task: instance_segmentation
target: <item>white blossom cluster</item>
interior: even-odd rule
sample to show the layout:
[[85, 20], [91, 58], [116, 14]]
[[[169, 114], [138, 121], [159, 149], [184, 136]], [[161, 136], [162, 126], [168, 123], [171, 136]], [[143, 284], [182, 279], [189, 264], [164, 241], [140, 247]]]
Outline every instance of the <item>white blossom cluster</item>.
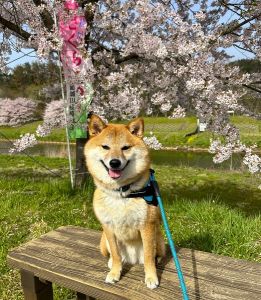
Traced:
[[144, 137], [143, 140], [148, 147], [154, 150], [158, 150], [162, 149], [162, 144], [160, 143], [155, 135], [152, 135], [148, 137]]
[[226, 160], [230, 158], [231, 154], [234, 152], [238, 152], [238, 149], [236, 145], [232, 143], [228, 143], [224, 145], [220, 140], [212, 140], [209, 148], [209, 152], [215, 154], [214, 158], [213, 159], [214, 163], [221, 163]]
[[247, 148], [246, 151], [246, 155], [244, 156], [243, 163], [248, 166], [249, 170], [251, 173], [255, 173], [260, 172], [261, 168], [261, 159], [257, 154], [253, 154], [251, 148]]
[[31, 147], [37, 144], [37, 142], [36, 138], [34, 134], [27, 133], [25, 134], [20, 136], [20, 139], [16, 140], [13, 144], [13, 148], [10, 149], [9, 152], [10, 153], [20, 152], [23, 151], [29, 147]]
[[[135, 117], [139, 114], [141, 103], [140, 105], [141, 100], [139, 98], [139, 93], [137, 92], [137, 88], [132, 88], [130, 85], [129, 89], [125, 89], [118, 92], [115, 96], [114, 101], [108, 101], [106, 104], [105, 102], [103, 108], [106, 112], [106, 118], [109, 119], [113, 119], [117, 116], [119, 116], [123, 119], [129, 119]], [[91, 107], [91, 110], [95, 111], [95, 103], [94, 101]]]
[[186, 115], [186, 110], [179, 105], [175, 108], [174, 109], [172, 113], [173, 114], [169, 116], [169, 118], [174, 119], [180, 118], [184, 118]]
[[244, 153], [243, 162], [248, 168], [251, 173], [253, 173], [260, 172], [261, 168], [261, 159], [257, 154], [253, 154], [253, 148], [255, 148], [255, 145], [251, 147], [249, 147], [239, 142], [223, 144], [222, 143], [220, 139], [216, 139], [218, 140], [211, 140], [211, 144], [209, 148], [209, 152], [215, 154], [214, 159], [213, 159], [215, 163], [221, 163], [226, 160], [230, 158], [233, 153], [237, 153], [240, 152]]

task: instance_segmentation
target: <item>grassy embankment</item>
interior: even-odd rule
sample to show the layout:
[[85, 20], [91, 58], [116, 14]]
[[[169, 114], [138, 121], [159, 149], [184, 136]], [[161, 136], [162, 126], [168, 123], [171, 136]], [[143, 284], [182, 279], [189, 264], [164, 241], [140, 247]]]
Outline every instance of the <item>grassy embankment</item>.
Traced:
[[[227, 172], [187, 168], [179, 168], [154, 165], [157, 175], [174, 239], [177, 245], [244, 259], [261, 262], [261, 201], [261, 191], [257, 189], [258, 179], [247, 173]], [[17, 271], [11, 270], [6, 266], [6, 255], [8, 250], [53, 228], [67, 224], [78, 225], [96, 229], [101, 229], [92, 211], [91, 196], [93, 188], [90, 183], [85, 189], [77, 191], [71, 190], [67, 173], [67, 159], [36, 157], [37, 160], [62, 176], [57, 177], [42, 169], [29, 158], [22, 156], [16, 156], [0, 155], [0, 235], [1, 239], [0, 248], [0, 300], [18, 300], [23, 299], [19, 284], [19, 276]], [[63, 300], [71, 299], [71, 293], [56, 286], [55, 293], [55, 299]]]
[[[149, 131], [153, 131], [163, 145], [168, 147], [197, 148], [207, 148], [209, 145], [209, 139], [212, 135], [208, 132], [197, 134], [189, 137], [185, 137], [186, 134], [194, 131], [196, 127], [196, 117], [188, 117], [180, 119], [170, 119], [158, 117], [159, 118], [145, 118], [145, 125], [146, 135], [149, 135]], [[241, 138], [244, 143], [249, 144], [256, 143], [260, 149], [261, 147], [261, 121], [252, 118], [241, 116], [235, 116], [230, 119], [240, 130]], [[11, 139], [16, 139], [22, 134], [29, 132], [34, 132], [40, 122], [36, 122], [15, 128], [0, 127], [1, 132], [2, 132]], [[63, 142], [67, 139], [65, 139], [64, 129], [57, 129], [52, 132], [52, 134], [42, 139], [44, 141], [56, 141]]]

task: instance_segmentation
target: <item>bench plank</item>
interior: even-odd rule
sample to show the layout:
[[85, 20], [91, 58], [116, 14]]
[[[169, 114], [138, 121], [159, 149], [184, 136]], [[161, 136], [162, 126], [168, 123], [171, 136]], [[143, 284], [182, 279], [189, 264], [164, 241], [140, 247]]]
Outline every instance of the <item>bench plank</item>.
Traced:
[[[72, 226], [66, 226], [50, 232], [15, 249], [8, 254], [8, 265], [34, 273], [38, 277], [53, 282], [81, 293], [101, 300], [128, 299], [134, 300], [155, 299], [183, 299], [179, 286], [176, 270], [169, 252], [167, 256], [159, 263], [157, 269], [161, 287], [155, 290], [150, 290], [145, 286], [143, 266], [138, 265], [124, 268], [121, 280], [117, 284], [111, 285], [104, 282], [108, 270], [107, 261], [99, 252], [100, 232], [88, 229]], [[190, 299], [210, 300], [215, 299], [232, 299], [243, 300], [250, 299], [257, 300], [261, 299], [261, 265], [257, 263], [244, 261], [185, 248], [178, 249], [178, 254], [187, 286]]]

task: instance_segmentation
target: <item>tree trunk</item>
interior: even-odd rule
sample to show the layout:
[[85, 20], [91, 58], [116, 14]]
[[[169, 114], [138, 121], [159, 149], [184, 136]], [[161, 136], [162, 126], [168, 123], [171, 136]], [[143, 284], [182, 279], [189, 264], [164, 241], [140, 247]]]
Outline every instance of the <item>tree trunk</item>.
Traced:
[[88, 137], [86, 138], [76, 138], [76, 160], [75, 179], [75, 187], [80, 187], [86, 183], [87, 181], [88, 176], [88, 172], [86, 166], [84, 154], [84, 147], [88, 139]]

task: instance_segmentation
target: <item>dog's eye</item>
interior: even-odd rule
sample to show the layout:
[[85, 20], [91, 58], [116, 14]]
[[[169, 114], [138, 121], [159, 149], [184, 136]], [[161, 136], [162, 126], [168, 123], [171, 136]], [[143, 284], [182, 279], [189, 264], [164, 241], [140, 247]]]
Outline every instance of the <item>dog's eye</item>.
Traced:
[[120, 149], [124, 151], [125, 150], [127, 150], [131, 148], [131, 146], [128, 145], [124, 146]]
[[111, 148], [107, 145], [102, 145], [102, 148], [106, 150], [109, 150]]

